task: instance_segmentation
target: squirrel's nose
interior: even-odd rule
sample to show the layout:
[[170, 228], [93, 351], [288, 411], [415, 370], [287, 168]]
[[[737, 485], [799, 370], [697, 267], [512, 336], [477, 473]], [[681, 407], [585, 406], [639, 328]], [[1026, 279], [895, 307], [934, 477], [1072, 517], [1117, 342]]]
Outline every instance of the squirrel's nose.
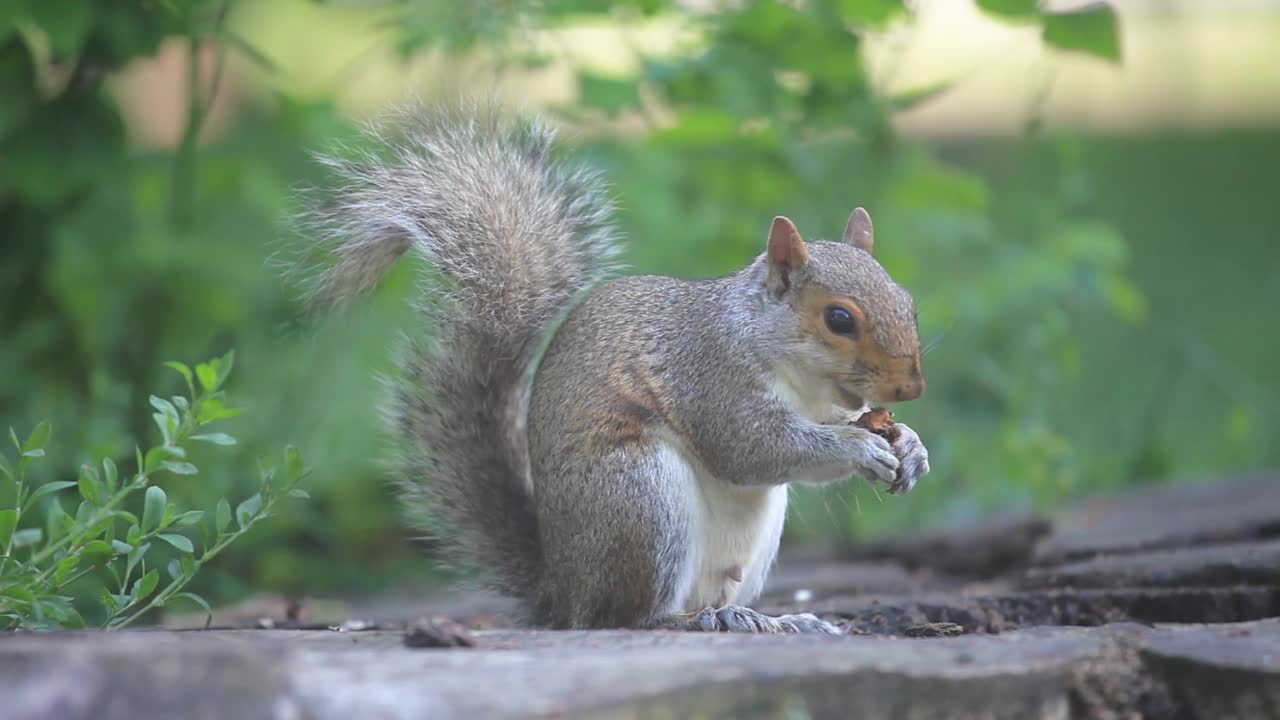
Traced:
[[923, 377], [919, 377], [903, 384], [897, 385], [895, 389], [895, 399], [899, 401], [907, 401], [916, 399], [922, 396], [925, 388], [925, 381]]

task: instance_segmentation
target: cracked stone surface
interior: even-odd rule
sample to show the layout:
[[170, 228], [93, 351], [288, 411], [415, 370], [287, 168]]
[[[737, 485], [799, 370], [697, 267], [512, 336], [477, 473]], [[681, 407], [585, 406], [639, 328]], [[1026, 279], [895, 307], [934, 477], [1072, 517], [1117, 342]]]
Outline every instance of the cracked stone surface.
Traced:
[[[815, 612], [849, 631], [846, 636], [764, 636], [630, 631], [558, 632], [510, 629], [510, 601], [467, 592], [431, 597], [384, 597], [375, 604], [345, 607], [316, 603], [302, 621], [285, 619], [280, 599], [217, 612], [215, 630], [0, 635], [0, 696], [5, 720], [216, 718], [292, 720], [508, 717], [662, 718], [675, 717], [792, 718], [1280, 718], [1280, 477], [1258, 476], [1213, 485], [1162, 487], [1082, 504], [1054, 518], [1005, 518], [976, 527], [871, 543], [818, 556], [784, 558], [757, 607], [768, 612]], [[409, 648], [402, 629], [419, 627], [419, 643], [462, 633], [475, 647]], [[322, 628], [358, 619], [370, 630], [339, 632]], [[414, 622], [427, 617], [445, 617], [461, 625]], [[192, 625], [194, 619], [174, 617], [169, 626]], [[266, 617], [273, 630], [249, 629]]]
[[397, 631], [350, 632], [254, 630], [193, 632], [139, 631], [116, 634], [68, 633], [55, 636], [14, 635], [0, 641], [0, 696], [6, 698], [6, 717], [15, 720], [98, 718], [267, 718], [576, 717], [631, 718], [704, 716], [709, 717], [905, 717], [1063, 718], [1093, 713], [1091, 691], [1108, 678], [1131, 678], [1133, 711], [1160, 705], [1210, 712], [1205, 717], [1269, 717], [1280, 707], [1280, 621], [1228, 625], [1151, 628], [1127, 624], [1088, 628], [1036, 628], [1000, 634], [941, 638], [778, 636], [611, 631], [480, 631], [473, 649], [418, 650], [405, 647]]

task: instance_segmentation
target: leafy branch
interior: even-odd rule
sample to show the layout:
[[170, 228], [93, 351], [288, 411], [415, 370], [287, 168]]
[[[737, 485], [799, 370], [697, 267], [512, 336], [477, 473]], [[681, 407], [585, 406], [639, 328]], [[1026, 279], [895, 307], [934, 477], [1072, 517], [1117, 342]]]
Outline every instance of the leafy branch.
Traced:
[[[125, 481], [111, 458], [101, 460], [101, 471], [94, 465], [83, 465], [76, 481], [53, 481], [31, 489], [26, 472], [31, 461], [43, 457], [53, 429], [47, 421], [37, 425], [23, 443], [11, 428], [10, 435], [19, 457], [16, 466], [0, 455], [0, 473], [14, 484], [13, 507], [0, 510], [0, 627], [77, 627], [85, 624], [65, 588], [99, 570], [102, 583], [98, 595], [106, 612], [105, 628], [119, 629], [181, 597], [200, 606], [212, 617], [206, 600], [184, 589], [203, 566], [255, 525], [270, 516], [284, 496], [307, 497], [297, 486], [305, 474], [301, 452], [291, 447], [285, 451], [283, 478], [277, 479], [276, 468], [262, 469], [259, 490], [236, 507], [233, 519], [230, 503], [224, 498], [217, 503], [211, 525], [202, 510], [179, 511], [155, 480], [160, 475], [189, 476], [199, 471], [188, 457], [187, 442], [202, 442], [222, 446], [236, 445], [235, 437], [222, 432], [199, 432], [208, 425], [241, 414], [241, 409], [228, 407], [223, 386], [235, 362], [233, 352], [192, 369], [181, 363], [165, 363], [183, 377], [189, 394], [166, 399], [152, 395], [150, 401], [163, 442], [145, 451], [135, 449], [136, 473]], [[164, 587], [152, 550], [158, 540], [180, 554], [164, 568], [170, 580]], [[44, 527], [19, 527], [42, 503], [46, 506]], [[66, 514], [60, 503], [74, 487], [81, 500], [74, 516]], [[141, 492], [143, 507], [141, 518], [121, 506]], [[182, 529], [200, 526], [204, 548], [200, 552]]]

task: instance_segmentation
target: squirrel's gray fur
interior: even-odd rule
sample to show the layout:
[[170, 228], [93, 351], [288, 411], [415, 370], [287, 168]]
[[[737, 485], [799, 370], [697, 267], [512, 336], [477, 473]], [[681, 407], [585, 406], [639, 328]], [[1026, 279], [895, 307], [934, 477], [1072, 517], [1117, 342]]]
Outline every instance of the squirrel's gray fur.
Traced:
[[[396, 389], [393, 416], [406, 443], [401, 483], [411, 510], [505, 592], [517, 598], [533, 623], [558, 627], [674, 626], [704, 629], [834, 631], [811, 614], [771, 618], [734, 604], [757, 595], [776, 553], [790, 481], [831, 482], [858, 473], [905, 493], [928, 468], [926, 450], [908, 427], [894, 446], [851, 422], [866, 402], [911, 399], [923, 391], [913, 300], [872, 258], [870, 218], [855, 210], [844, 242], [803, 243], [791, 222], [777, 217], [766, 253], [734, 275], [694, 282], [651, 276], [613, 278], [618, 247], [603, 182], [594, 172], [556, 160], [549, 126], [484, 104], [453, 110], [411, 108], [385, 130], [370, 128], [374, 151], [321, 158], [342, 180], [304, 217], [304, 227], [333, 257], [317, 280], [317, 297], [340, 299], [372, 288], [399, 256], [414, 250], [438, 273], [418, 304], [431, 329], [430, 342], [412, 342]], [[858, 332], [836, 337], [822, 320], [835, 302], [857, 316]]]
[[430, 342], [410, 341], [391, 413], [406, 441], [401, 486], [411, 516], [463, 554], [462, 560], [487, 572], [498, 589], [520, 596], [534, 581], [541, 563], [537, 525], [527, 489], [527, 386], [521, 381], [549, 325], [575, 294], [612, 273], [619, 250], [604, 182], [594, 171], [560, 162], [553, 155], [554, 129], [534, 118], [509, 116], [490, 103], [446, 108], [407, 107], [389, 121], [365, 128], [372, 148], [349, 157], [332, 154], [316, 156], [341, 180], [301, 217], [301, 226], [333, 256], [315, 280], [314, 296], [321, 301], [341, 301], [374, 287], [401, 255], [413, 250], [444, 276], [443, 282], [425, 282], [419, 308], [432, 335]]

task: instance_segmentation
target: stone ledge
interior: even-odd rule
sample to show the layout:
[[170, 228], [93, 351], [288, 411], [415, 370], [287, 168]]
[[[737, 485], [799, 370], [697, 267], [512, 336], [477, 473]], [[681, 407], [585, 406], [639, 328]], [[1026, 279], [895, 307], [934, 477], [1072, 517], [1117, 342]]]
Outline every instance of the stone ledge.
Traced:
[[1078, 588], [1139, 587], [1218, 587], [1242, 585], [1280, 586], [1280, 540], [1241, 542], [1102, 556], [1091, 559], [1027, 570], [1020, 583], [1028, 589], [1069, 587]]
[[798, 712], [809, 717], [1018, 718], [1065, 717], [1088, 708], [1090, 694], [1080, 692], [1103, 678], [1152, 677], [1175, 708], [1212, 709], [1216, 718], [1249, 708], [1274, 708], [1280, 697], [1280, 621], [1228, 625], [1148, 628], [1130, 624], [1088, 628], [1039, 628], [1002, 634], [914, 640], [883, 637], [758, 636], [614, 631], [583, 632], [479, 631], [476, 649], [412, 650], [394, 632], [254, 631], [83, 633], [8, 636], [0, 642], [0, 692], [11, 720], [202, 718], [271, 719], [537, 717], [575, 716], [621, 718], [686, 716], [781, 717]]
[[1075, 561], [1103, 555], [1264, 539], [1280, 535], [1280, 477], [1273, 473], [1258, 473], [1212, 483], [1188, 483], [1142, 488], [1118, 495], [1096, 497], [1072, 508], [1055, 523], [1054, 532], [1036, 547], [1035, 564], [1044, 565]]

